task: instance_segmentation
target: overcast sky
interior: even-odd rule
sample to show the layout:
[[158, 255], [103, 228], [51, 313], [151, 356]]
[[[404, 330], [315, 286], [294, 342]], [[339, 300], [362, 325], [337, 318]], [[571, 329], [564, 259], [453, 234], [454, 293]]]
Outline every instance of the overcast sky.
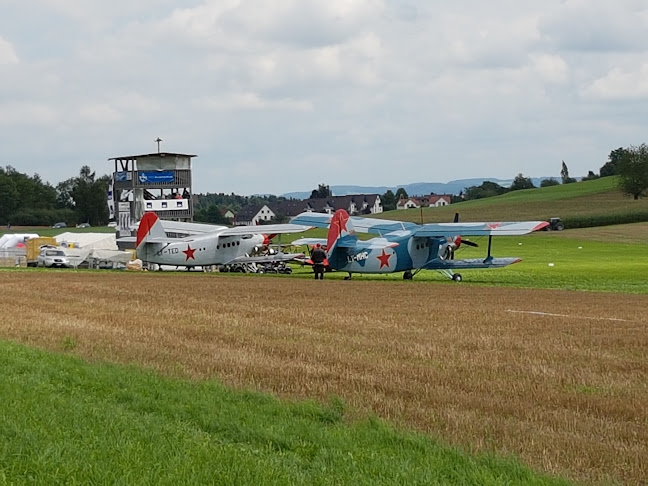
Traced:
[[155, 138], [162, 137], [162, 151], [198, 154], [194, 162], [194, 192], [280, 193], [317, 188], [317, 184], [395, 185], [421, 181], [440, 182], [471, 177], [558, 176], [563, 159], [574, 177], [598, 170], [612, 149], [648, 142], [648, 2], [644, 0], [492, 0], [488, 2], [473, 0], [223, 0], [215, 1], [127, 0], [0, 0], [0, 163], [55, 183], [75, 175], [85, 163], [102, 175], [113, 171], [108, 157], [156, 152]]

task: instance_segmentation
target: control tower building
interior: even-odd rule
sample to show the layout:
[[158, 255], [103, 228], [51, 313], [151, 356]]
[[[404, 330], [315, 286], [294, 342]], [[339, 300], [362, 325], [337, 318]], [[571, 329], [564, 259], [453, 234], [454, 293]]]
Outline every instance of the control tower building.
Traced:
[[145, 212], [155, 212], [160, 219], [187, 222], [193, 222], [192, 158], [197, 155], [162, 152], [157, 153], [116, 157], [108, 160], [114, 161], [114, 169], [112, 187], [109, 193], [109, 202], [111, 217], [117, 221], [120, 234], [125, 234], [128, 228], [140, 221]]

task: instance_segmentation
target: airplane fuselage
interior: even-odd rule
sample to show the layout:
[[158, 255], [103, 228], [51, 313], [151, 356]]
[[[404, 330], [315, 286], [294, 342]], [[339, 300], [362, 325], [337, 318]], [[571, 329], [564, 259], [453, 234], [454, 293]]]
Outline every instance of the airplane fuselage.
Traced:
[[204, 266], [226, 264], [238, 257], [253, 253], [255, 249], [263, 244], [264, 236], [260, 234], [241, 236], [220, 236], [216, 234], [211, 234], [169, 243], [152, 243], [144, 245], [137, 250], [138, 257], [144, 261], [164, 265], [187, 266]]
[[421, 238], [413, 237], [411, 231], [404, 230], [391, 233], [385, 237], [366, 240], [357, 242], [356, 246], [351, 248], [338, 248], [334, 255], [329, 256], [329, 264], [333, 269], [353, 273], [384, 273], [401, 272], [421, 268], [431, 259], [437, 257], [439, 253], [439, 248], [443, 241], [442, 239], [425, 237]]

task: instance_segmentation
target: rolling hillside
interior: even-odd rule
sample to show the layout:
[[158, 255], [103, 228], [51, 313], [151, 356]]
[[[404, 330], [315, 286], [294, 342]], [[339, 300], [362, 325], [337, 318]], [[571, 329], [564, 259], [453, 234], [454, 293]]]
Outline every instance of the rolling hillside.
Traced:
[[[424, 208], [422, 212], [423, 222], [452, 222], [455, 212], [459, 213], [462, 221], [544, 220], [554, 217], [561, 217], [566, 223], [567, 227], [572, 227], [586, 219], [593, 220], [609, 220], [600, 224], [611, 224], [615, 222], [632, 222], [624, 219], [634, 215], [634, 221], [648, 220], [648, 199], [635, 200], [624, 195], [617, 187], [617, 180], [613, 177], [556, 186], [517, 191], [490, 198], [463, 202], [444, 207], [434, 208]], [[421, 223], [421, 209], [412, 209], [386, 212], [376, 216], [385, 219], [395, 219]]]

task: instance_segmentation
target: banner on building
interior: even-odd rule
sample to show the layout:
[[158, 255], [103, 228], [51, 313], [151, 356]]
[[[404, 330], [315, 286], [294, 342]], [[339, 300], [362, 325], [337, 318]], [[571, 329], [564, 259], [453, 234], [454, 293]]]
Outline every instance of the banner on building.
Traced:
[[131, 235], [130, 224], [130, 213], [119, 213], [119, 226], [118, 224], [119, 231], [119, 237], [126, 237]]
[[109, 220], [113, 220], [115, 216], [114, 195], [114, 182], [112, 178], [111, 178], [109, 183], [107, 197], [107, 202], [109, 214]]
[[174, 182], [174, 171], [160, 171], [150, 172], [140, 171], [138, 174], [138, 179], [140, 184], [147, 184], [156, 183], [154, 184], [164, 183], [168, 184]]

